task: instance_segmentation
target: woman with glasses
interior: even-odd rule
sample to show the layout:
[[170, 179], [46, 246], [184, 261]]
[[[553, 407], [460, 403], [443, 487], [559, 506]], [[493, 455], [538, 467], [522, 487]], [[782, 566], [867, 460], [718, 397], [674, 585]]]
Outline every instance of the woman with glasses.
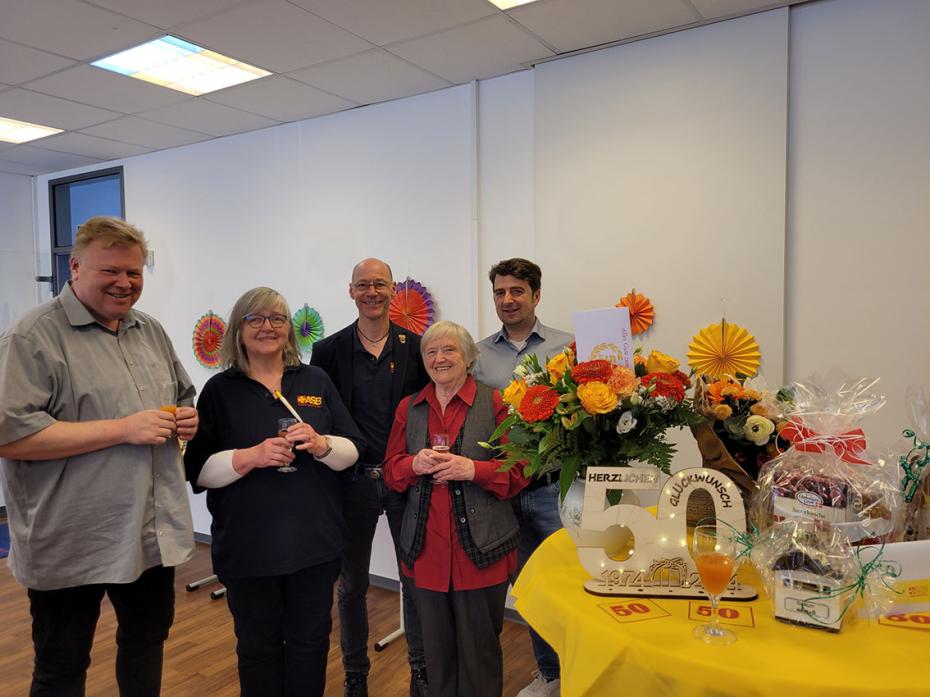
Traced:
[[499, 391], [476, 382], [469, 373], [479, 351], [468, 331], [453, 322], [441, 321], [428, 328], [421, 339], [421, 352], [431, 383], [399, 403], [383, 466], [386, 484], [408, 495], [399, 544], [404, 573], [412, 579], [414, 600], [421, 619], [430, 697], [500, 697], [504, 678], [500, 640], [508, 582], [516, 567], [516, 548], [520, 529], [509, 500], [528, 484], [519, 467], [500, 472], [501, 461], [478, 443], [487, 440], [509, 413]]
[[[235, 626], [241, 694], [245, 697], [323, 696], [329, 640], [333, 591], [347, 534], [342, 514], [342, 471], [355, 463], [364, 442], [331, 381], [322, 370], [302, 364], [290, 312], [284, 298], [271, 288], [259, 287], [242, 294], [232, 309], [220, 353], [226, 370], [208, 380], [199, 398], [200, 429], [185, 452], [185, 467], [195, 492], [207, 489], [207, 505], [213, 517], [211, 528], [213, 567], [224, 586]], [[290, 417], [293, 425], [279, 427], [279, 420]]]

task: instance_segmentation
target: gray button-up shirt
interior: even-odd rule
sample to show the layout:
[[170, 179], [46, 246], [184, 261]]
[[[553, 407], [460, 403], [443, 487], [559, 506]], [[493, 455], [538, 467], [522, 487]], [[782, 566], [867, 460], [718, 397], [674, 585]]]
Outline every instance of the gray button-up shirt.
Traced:
[[543, 325], [537, 320], [534, 327], [527, 339], [525, 346], [519, 350], [509, 341], [503, 327], [497, 332], [482, 340], [478, 345], [480, 352], [472, 372], [477, 381], [496, 388], [505, 388], [511, 380], [514, 369], [527, 354], [535, 354], [543, 366], [554, 355], [573, 342], [573, 336], [566, 332]]
[[[192, 519], [177, 439], [172, 439], [161, 446], [121, 445], [58, 460], [1, 460], [12, 543], [9, 564], [17, 581], [32, 589], [47, 590], [88, 584], [133, 582], [144, 570], [157, 565], [174, 566], [189, 559], [193, 551]], [[131, 309], [115, 333], [98, 323], [74, 294], [69, 284], [59, 296], [31, 310], [0, 337], [0, 444], [10, 443], [42, 430], [57, 421], [74, 422], [121, 418], [139, 411], [172, 404], [191, 405], [195, 391], [162, 326], [146, 314]]]

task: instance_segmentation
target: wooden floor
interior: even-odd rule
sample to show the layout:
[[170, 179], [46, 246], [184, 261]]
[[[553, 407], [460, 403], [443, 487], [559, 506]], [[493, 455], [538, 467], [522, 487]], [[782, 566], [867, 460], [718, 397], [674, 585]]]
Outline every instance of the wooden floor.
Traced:
[[[165, 651], [163, 697], [233, 697], [239, 694], [232, 622], [224, 600], [210, 600], [210, 586], [191, 593], [185, 591], [185, 584], [211, 574], [209, 547], [199, 544], [195, 558], [177, 570], [176, 618]], [[3, 559], [0, 563], [0, 693], [5, 697], [28, 695], [33, 659], [28, 601], [25, 590], [16, 583]], [[115, 618], [111, 607], [104, 601], [87, 682], [87, 697], [114, 697], [117, 693], [114, 674], [115, 642]], [[409, 672], [406, 661], [406, 643], [401, 638], [379, 653], [369, 650], [372, 665], [368, 690], [372, 697], [407, 697], [409, 688]], [[506, 621], [502, 637], [504, 652], [504, 696], [512, 697], [528, 682], [535, 667], [526, 628], [522, 624]], [[373, 587], [369, 594], [371, 643], [384, 636], [397, 627], [398, 604], [397, 593]], [[343, 676], [338, 640], [338, 617], [334, 610], [334, 624], [327, 675], [326, 697], [341, 697]]]

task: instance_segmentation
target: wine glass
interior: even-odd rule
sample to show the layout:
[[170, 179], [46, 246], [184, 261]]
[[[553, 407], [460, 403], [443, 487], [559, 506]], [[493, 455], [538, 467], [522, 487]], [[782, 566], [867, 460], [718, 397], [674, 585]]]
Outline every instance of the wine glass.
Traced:
[[[277, 435], [282, 438], [286, 437], [289, 428], [298, 422], [297, 418], [288, 417], [278, 419], [278, 426]], [[278, 472], [287, 473], [293, 472], [297, 469], [292, 463], [283, 465], [277, 469]]]
[[[435, 433], [431, 435], [431, 446], [432, 450], [442, 453], [449, 452], [450, 450], [450, 443], [449, 434], [443, 433]], [[444, 481], [433, 480], [435, 484], [445, 485], [448, 483]]]
[[693, 630], [692, 635], [707, 644], [724, 645], [734, 643], [737, 638], [734, 632], [722, 626], [719, 621], [718, 610], [720, 599], [733, 575], [735, 563], [735, 542], [732, 534], [727, 531], [718, 529], [716, 524], [695, 526], [693, 537], [693, 548], [692, 553], [702, 584], [710, 599], [711, 605], [711, 618], [709, 624], [701, 624]]

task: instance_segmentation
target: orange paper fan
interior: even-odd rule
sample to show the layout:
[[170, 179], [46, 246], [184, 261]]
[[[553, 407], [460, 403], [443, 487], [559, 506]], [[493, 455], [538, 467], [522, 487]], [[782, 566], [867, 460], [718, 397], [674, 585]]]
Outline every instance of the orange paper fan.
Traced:
[[650, 300], [646, 296], [636, 293], [635, 289], [621, 298], [615, 307], [627, 307], [629, 311], [631, 330], [635, 336], [644, 332], [652, 325], [655, 315], [654, 307]]
[[753, 336], [744, 328], [736, 324], [728, 323], [725, 319], [717, 324], [712, 324], [700, 330], [689, 345], [688, 364], [697, 373], [711, 376], [718, 379], [725, 375], [755, 375], [760, 364], [761, 353]]

